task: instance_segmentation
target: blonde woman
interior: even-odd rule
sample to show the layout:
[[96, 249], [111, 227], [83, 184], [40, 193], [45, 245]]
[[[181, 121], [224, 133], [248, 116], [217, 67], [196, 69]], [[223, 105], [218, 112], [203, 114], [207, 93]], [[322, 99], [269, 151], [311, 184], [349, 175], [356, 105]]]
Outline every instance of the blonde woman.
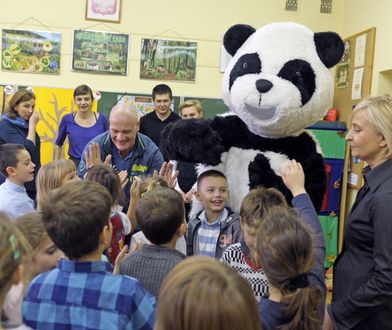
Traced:
[[364, 161], [369, 165], [364, 170], [364, 185], [359, 191], [346, 223], [343, 248], [336, 260], [334, 265], [333, 288], [333, 298], [325, 317], [324, 328], [331, 329], [390, 329], [392, 324], [392, 223], [391, 219], [392, 207], [392, 97], [387, 95], [379, 97], [370, 97], [360, 102], [354, 109], [352, 115], [352, 126], [346, 137], [351, 149], [351, 155]]

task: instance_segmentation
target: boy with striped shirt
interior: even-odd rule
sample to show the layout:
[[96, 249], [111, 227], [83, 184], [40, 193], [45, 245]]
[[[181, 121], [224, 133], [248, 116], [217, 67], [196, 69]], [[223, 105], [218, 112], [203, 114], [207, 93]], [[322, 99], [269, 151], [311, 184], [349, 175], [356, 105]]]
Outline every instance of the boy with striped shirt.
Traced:
[[239, 219], [239, 215], [233, 212], [228, 208], [225, 207], [229, 196], [227, 180], [225, 176], [222, 172], [215, 170], [209, 170], [199, 175], [197, 182], [197, 189], [195, 196], [203, 205], [204, 210], [191, 218], [188, 225], [187, 235], [186, 239], [187, 243], [187, 255], [202, 255], [220, 258], [227, 247], [239, 241], [241, 236], [241, 229]]

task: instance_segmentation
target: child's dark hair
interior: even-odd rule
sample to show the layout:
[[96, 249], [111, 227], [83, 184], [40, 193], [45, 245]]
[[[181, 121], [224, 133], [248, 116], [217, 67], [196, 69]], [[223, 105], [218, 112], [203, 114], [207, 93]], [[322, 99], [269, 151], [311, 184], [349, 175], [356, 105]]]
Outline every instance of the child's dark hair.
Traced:
[[107, 189], [97, 182], [89, 181], [80, 181], [65, 185], [48, 193], [41, 201], [41, 207], [42, 219], [49, 236], [57, 247], [63, 251], [70, 259], [77, 259], [95, 251], [99, 245], [99, 237], [105, 226], [109, 225], [109, 219], [111, 211], [112, 199]]
[[220, 177], [225, 179], [226, 180], [227, 180], [226, 176], [220, 171], [213, 169], [209, 170], [208, 170], [200, 174], [197, 179], [197, 187], [199, 187], [199, 186], [204, 179], [208, 177]]
[[152, 91], [152, 99], [154, 100], [156, 96], [156, 95], [167, 94], [168, 94], [170, 99], [174, 98], [173, 97], [172, 95], [172, 91], [171, 89], [168, 85], [164, 84], [159, 84], [154, 87]]
[[117, 203], [122, 192], [122, 189], [120, 179], [116, 171], [109, 165], [104, 164], [100, 164], [94, 166], [89, 169], [86, 175], [85, 180], [95, 181], [107, 188], [110, 193], [112, 197], [113, 204]]
[[244, 198], [241, 204], [240, 211], [241, 221], [246, 224], [253, 230], [257, 230], [258, 227], [265, 217], [272, 213], [278, 207], [284, 207], [288, 205], [283, 194], [274, 188], [266, 188], [260, 187], [250, 191]]
[[6, 171], [7, 167], [16, 167], [18, 162], [18, 155], [22, 150], [26, 150], [24, 146], [19, 144], [7, 143], [0, 145], [0, 170], [2, 174], [6, 177], [8, 177], [8, 175]]
[[74, 91], [73, 95], [74, 99], [76, 96], [89, 94], [91, 98], [92, 102], [94, 99], [93, 93], [90, 87], [86, 85], [82, 84], [82, 85], [77, 86]]
[[137, 203], [136, 214], [137, 221], [146, 237], [154, 244], [159, 245], [167, 243], [172, 239], [178, 229], [185, 220], [184, 205], [183, 199], [180, 193], [171, 188], [160, 188], [146, 192]]
[[314, 258], [311, 232], [301, 220], [292, 208], [281, 207], [264, 219], [259, 228], [257, 235], [257, 251], [265, 273], [271, 286], [279, 289], [282, 295], [283, 312], [284, 318], [287, 322], [278, 329], [285, 330], [308, 330], [319, 329], [321, 324], [319, 309], [322, 298], [321, 290], [316, 286], [309, 285], [309, 273], [314, 263]]

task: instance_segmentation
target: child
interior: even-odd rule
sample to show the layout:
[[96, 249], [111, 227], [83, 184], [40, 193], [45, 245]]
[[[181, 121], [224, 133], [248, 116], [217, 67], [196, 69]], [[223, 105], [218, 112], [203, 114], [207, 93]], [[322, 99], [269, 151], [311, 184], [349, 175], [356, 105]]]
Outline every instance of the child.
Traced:
[[41, 216], [39, 212], [31, 212], [16, 219], [15, 223], [17, 227], [29, 243], [31, 248], [31, 252], [26, 264], [25, 283], [20, 282], [19, 284], [13, 286], [7, 295], [4, 304], [4, 314], [7, 318], [7, 325], [22, 325], [22, 320], [21, 309], [22, 305], [23, 293], [27, 283], [31, 281], [36, 276], [41, 273], [48, 271], [56, 267], [58, 260], [65, 256], [53, 243], [47, 234], [43, 224]]
[[203, 255], [217, 258], [221, 258], [224, 251], [228, 246], [239, 241], [241, 234], [241, 229], [239, 219], [239, 215], [234, 213], [230, 209], [225, 208], [228, 198], [228, 187], [226, 177], [222, 172], [215, 170], [208, 170], [199, 175], [197, 182], [197, 191], [194, 196], [202, 203], [204, 210], [191, 218], [188, 225], [187, 235], [186, 239], [187, 243], [187, 255]]
[[40, 199], [44, 198], [47, 194], [49, 192], [68, 183], [80, 180], [76, 173], [76, 168], [74, 162], [68, 159], [61, 159], [52, 161], [42, 166], [39, 170], [37, 174], [36, 182], [37, 188], [37, 195], [38, 207], [39, 205]]
[[273, 188], [266, 189], [264, 188], [257, 188], [249, 192], [245, 197], [241, 204], [240, 213], [240, 222], [244, 238], [239, 242], [228, 247], [224, 252], [221, 261], [239, 272], [240, 275], [246, 279], [251, 286], [258, 302], [261, 297], [268, 296], [268, 282], [261, 266], [257, 264], [253, 257], [251, 252], [254, 247], [256, 231], [265, 217], [274, 212], [275, 208], [279, 206], [287, 207], [287, 203], [281, 193]]
[[[131, 204], [134, 213], [133, 217], [136, 218], [136, 206], [138, 201], [145, 193], [156, 189], [165, 187], [168, 188], [169, 186], [168, 182], [162, 177], [157, 175], [153, 175], [155, 176], [145, 178], [145, 179], [138, 181], [137, 185], [131, 185], [136, 188], [131, 192], [132, 197]], [[151, 244], [144, 234], [142, 230], [132, 235], [130, 247], [132, 251], [138, 244]], [[186, 243], [183, 235], [177, 239], [176, 245], [176, 249], [183, 254], [186, 254]]]
[[119, 176], [111, 166], [104, 164], [100, 164], [94, 166], [88, 170], [85, 179], [86, 180], [94, 181], [99, 183], [108, 189], [112, 197], [113, 204], [110, 219], [112, 225], [113, 231], [110, 247], [108, 249], [108, 256], [113, 266], [117, 257], [125, 244], [125, 235], [131, 234], [132, 228], [136, 228], [136, 220], [133, 225], [132, 225], [130, 220], [126, 214], [120, 211], [117, 202], [122, 192], [122, 188]]
[[[2, 315], [3, 307], [3, 303], [6, 295], [12, 286], [18, 285], [23, 280], [24, 268], [22, 261], [28, 250], [28, 244], [22, 235], [4, 213], [0, 213], [0, 292], [0, 316], [2, 321], [5, 317]], [[21, 326], [13, 327], [8, 324], [7, 329], [27, 329], [27, 327]], [[6, 324], [0, 324], [0, 328], [6, 327]]]
[[235, 271], [211, 258], [195, 256], [187, 259], [176, 266], [169, 274], [163, 284], [159, 294], [155, 330], [230, 330], [234, 329], [249, 330], [260, 330], [260, 321], [255, 300], [249, 285]]
[[30, 155], [24, 146], [16, 144], [7, 144], [0, 145], [0, 170], [7, 180], [0, 186], [0, 211], [4, 212], [13, 219], [17, 218], [17, 217], [34, 210], [34, 202], [27, 194], [24, 183], [32, 181], [34, 178], [34, 173], [35, 165], [31, 160]]
[[50, 238], [65, 254], [70, 260], [61, 259], [54, 270], [38, 275], [30, 284], [26, 292], [23, 303], [22, 312], [25, 323], [35, 329], [50, 328], [127, 329], [153, 329], [155, 301], [137, 280], [126, 276], [114, 275], [110, 272], [111, 268], [110, 264], [100, 260], [103, 252], [109, 246], [112, 235], [110, 218], [112, 202], [109, 192], [100, 184], [90, 181], [80, 181], [66, 185], [51, 192], [41, 201], [41, 210], [43, 222]]
[[184, 259], [186, 256], [175, 249], [176, 243], [178, 238], [183, 236], [186, 230], [186, 226], [183, 200], [181, 194], [170, 188], [158, 188], [143, 195], [137, 204], [136, 215], [138, 222], [143, 233], [152, 244], [144, 244], [139, 251], [130, 254], [120, 265], [120, 274], [127, 275], [137, 278], [148, 291], [157, 296], [162, 282], [174, 266]]
[[293, 205], [302, 218], [299, 218], [291, 209], [285, 208], [277, 209], [261, 223], [258, 231], [256, 245], [258, 255], [270, 285], [270, 299], [262, 298], [259, 305], [263, 329], [304, 330], [320, 329], [324, 310], [326, 288], [325, 288], [323, 263], [325, 255], [325, 245], [320, 223], [311, 201], [304, 188], [304, 173], [300, 164], [293, 159], [282, 172], [282, 180], [293, 194]]

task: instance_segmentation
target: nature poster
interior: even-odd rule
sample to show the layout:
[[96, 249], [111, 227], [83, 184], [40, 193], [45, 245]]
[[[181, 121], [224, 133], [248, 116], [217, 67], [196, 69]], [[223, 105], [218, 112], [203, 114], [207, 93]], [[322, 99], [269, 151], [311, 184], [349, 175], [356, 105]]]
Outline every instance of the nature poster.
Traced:
[[124, 34], [82, 30], [75, 30], [74, 35], [73, 52], [72, 69], [77, 71], [101, 73], [104, 74], [108, 74], [127, 75], [127, 63], [129, 36]]
[[2, 29], [2, 70], [16, 72], [35, 73], [56, 74], [60, 74], [60, 60], [61, 38], [61, 34], [54, 32], [28, 31], [24, 30]]
[[170, 80], [191, 81], [195, 81], [196, 58], [197, 46], [197, 42], [178, 41], [154, 39], [142, 39], [142, 44], [140, 70], [140, 79]]

